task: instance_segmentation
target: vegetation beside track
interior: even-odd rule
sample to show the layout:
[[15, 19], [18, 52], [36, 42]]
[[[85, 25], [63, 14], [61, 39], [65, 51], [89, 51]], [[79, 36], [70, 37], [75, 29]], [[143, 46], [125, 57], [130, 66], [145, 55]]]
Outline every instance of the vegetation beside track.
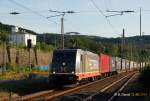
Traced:
[[2, 75], [1, 73], [0, 76], [0, 83], [1, 81], [12, 80], [17, 80], [24, 79], [28, 77], [29, 73], [22, 73], [8, 72], [4, 72], [6, 73]]
[[45, 76], [41, 76], [34, 74], [30, 74], [30, 75], [24, 78], [25, 79], [17, 80], [12, 80], [4, 82], [1, 82], [0, 85], [0, 94], [2, 94], [4, 95], [0, 97], [8, 97], [6, 98], [10, 97], [8, 96], [11, 92], [12, 96], [15, 95], [13, 94], [21, 96], [24, 95], [40, 91], [49, 89], [48, 79], [47, 75], [45, 78]]
[[6, 64], [8, 65], [6, 65], [7, 69], [4, 73], [1, 69], [0, 72], [0, 81], [3, 80], [18, 80], [25, 79], [29, 77], [30, 73], [38, 75], [43, 76], [48, 76], [48, 71], [46, 70], [40, 70], [40, 66], [36, 66], [32, 67], [32, 71], [30, 72], [29, 67], [25, 65], [21, 66], [18, 68], [17, 65]]
[[[29, 78], [30, 74], [31, 73], [29, 72], [23, 72], [19, 73], [13, 72], [5, 72], [5, 74], [0, 74], [0, 83], [2, 81], [15, 80], [20, 80], [24, 79]], [[34, 75], [42, 76], [47, 77], [48, 77], [48, 72], [40, 71], [33, 71], [31, 74]]]
[[145, 67], [140, 71], [139, 83], [140, 82], [143, 87], [142, 87], [144, 91], [145, 92], [149, 92], [150, 90], [150, 65]]

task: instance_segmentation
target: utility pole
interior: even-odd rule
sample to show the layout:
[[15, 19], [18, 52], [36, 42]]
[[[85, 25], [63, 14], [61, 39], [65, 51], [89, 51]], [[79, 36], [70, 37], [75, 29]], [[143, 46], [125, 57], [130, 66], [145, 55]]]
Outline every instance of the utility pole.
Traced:
[[140, 58], [139, 56], [140, 60], [140, 71], [141, 69], [141, 60], [142, 56], [141, 58], [142, 54], [141, 56], [142, 51], [141, 46], [142, 40], [141, 35], [142, 37], [141, 33], [142, 35], [141, 30], [141, 7], [140, 9]]
[[[31, 67], [31, 48], [32, 48], [32, 40], [30, 39], [30, 36], [29, 36], [29, 39], [27, 39], [27, 47], [29, 52], [29, 70], [30, 70], [30, 74], [32, 70], [32, 67]], [[30, 35], [30, 34], [29, 34]]]
[[64, 18], [65, 14], [71, 14], [76, 12], [72, 11], [63, 11], [65, 12], [59, 11], [49, 10], [50, 12], [59, 13], [59, 15], [56, 15], [47, 17], [47, 19], [54, 17], [61, 16], [61, 44], [62, 44], [61, 48], [64, 49]]
[[[124, 49], [125, 43], [125, 29], [123, 27], [123, 59], [125, 59], [125, 48]], [[125, 60], [125, 69], [127, 73], [127, 66], [126, 68], [127, 64], [126, 65], [127, 61]]]
[[61, 37], [62, 49], [64, 49], [64, 18], [65, 12], [63, 15], [62, 13], [61, 24]]
[[6, 68], [5, 65], [6, 67], [5, 63], [6, 65], [6, 58], [5, 53], [6, 55], [5, 50], [5, 42], [3, 42], [3, 63], [2, 67], [3, 65], [2, 70], [2, 75], [3, 75]]
[[16, 58], [17, 70], [18, 74], [20, 71], [20, 56], [19, 52], [18, 39], [16, 34]]
[[[121, 15], [121, 16], [125, 13], [131, 13], [136, 11], [131, 10], [117, 11], [107, 10], [107, 12], [116, 13], [111, 15], [106, 16], [107, 18], [110, 17]], [[124, 38], [125, 36], [125, 32], [123, 28], [122, 40], [121, 49], [121, 70], [122, 68], [122, 64], [123, 66], [122, 61], [124, 57], [125, 59], [124, 54], [124, 46], [125, 42]], [[126, 65], [125, 63], [125, 67], [126, 69]]]
[[132, 50], [133, 52], [132, 45], [133, 47], [133, 42], [131, 42], [130, 47], [130, 61], [131, 59], [130, 64], [130, 68], [128, 69], [131, 69], [131, 61], [133, 61], [133, 55]]
[[31, 65], [31, 49], [29, 47], [29, 66], [30, 74], [32, 70]]
[[122, 61], [123, 63], [124, 55], [124, 42], [125, 44], [124, 40], [125, 34], [124, 36], [125, 32], [124, 27], [123, 29], [122, 39], [121, 46], [121, 71], [122, 69], [123, 65]]

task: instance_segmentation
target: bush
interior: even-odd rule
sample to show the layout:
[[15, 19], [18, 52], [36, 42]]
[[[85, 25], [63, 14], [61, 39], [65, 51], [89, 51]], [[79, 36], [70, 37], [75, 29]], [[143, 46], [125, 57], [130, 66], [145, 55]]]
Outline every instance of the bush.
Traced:
[[17, 66], [15, 65], [9, 64], [11, 63], [6, 63], [6, 69], [8, 72], [13, 71], [17, 71]]
[[21, 65], [17, 66], [19, 65], [15, 65], [8, 63], [6, 63], [6, 71], [9, 72], [29, 72], [29, 66], [27, 65]]
[[40, 71], [40, 66], [35, 66], [31, 69], [34, 71]]
[[45, 44], [47, 43], [41, 42], [42, 43], [37, 42], [37, 45], [35, 47], [38, 49], [40, 49], [46, 52], [52, 51], [53, 50], [53, 46], [51, 45]]

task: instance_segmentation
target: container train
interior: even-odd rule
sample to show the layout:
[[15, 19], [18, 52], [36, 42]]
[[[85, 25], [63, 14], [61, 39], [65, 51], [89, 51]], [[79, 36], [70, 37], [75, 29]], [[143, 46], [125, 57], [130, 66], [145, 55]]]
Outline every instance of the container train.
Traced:
[[100, 53], [99, 55], [88, 51], [85, 51], [81, 49], [56, 49], [58, 50], [54, 50], [53, 54], [52, 63], [49, 70], [49, 81], [51, 84], [58, 85], [74, 84], [83, 80], [88, 80], [92, 81], [92, 80], [101, 78], [101, 77], [113, 75], [118, 73], [130, 70], [138, 69], [138, 63], [133, 61], [125, 60], [127, 59], [122, 59], [118, 57], [112, 57], [106, 54]]

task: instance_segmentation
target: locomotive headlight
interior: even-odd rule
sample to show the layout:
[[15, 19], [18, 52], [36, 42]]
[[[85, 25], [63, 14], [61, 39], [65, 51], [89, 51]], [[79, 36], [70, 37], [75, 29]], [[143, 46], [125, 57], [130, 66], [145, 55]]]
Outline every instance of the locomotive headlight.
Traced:
[[52, 73], [55, 74], [55, 71]]
[[70, 72], [73, 74], [74, 74], [74, 71]]

